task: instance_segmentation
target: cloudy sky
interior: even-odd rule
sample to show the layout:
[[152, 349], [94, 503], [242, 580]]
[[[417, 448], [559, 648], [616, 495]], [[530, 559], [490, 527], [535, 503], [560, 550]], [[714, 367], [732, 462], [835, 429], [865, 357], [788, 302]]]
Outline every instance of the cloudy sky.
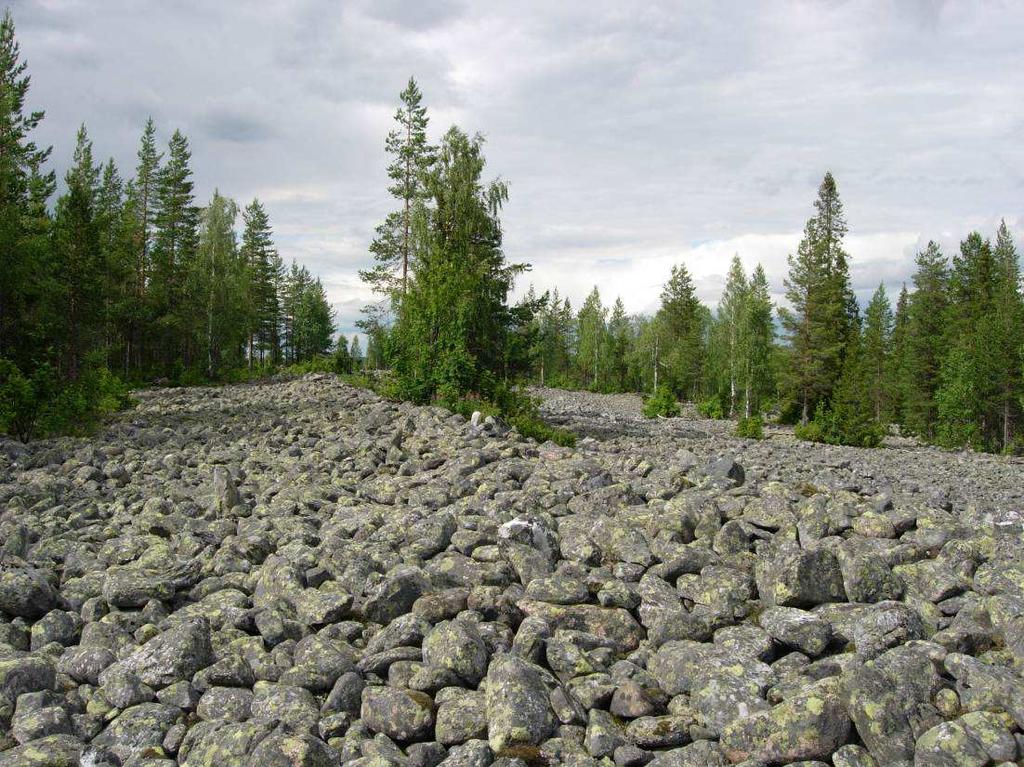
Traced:
[[882, 280], [893, 289], [910, 274], [914, 252], [931, 237], [951, 251], [971, 228], [991, 234], [1001, 217], [1021, 236], [1024, 215], [1024, 5], [1014, 1], [744, 2], [460, 2], [456, 0], [297, 0], [255, 3], [238, 0], [15, 0], [12, 11], [32, 79], [31, 104], [48, 112], [38, 138], [54, 145], [53, 163], [60, 173], [66, 168], [77, 126], [85, 121], [100, 153], [131, 169], [142, 123], [152, 114], [164, 141], [177, 126], [190, 136], [200, 200], [217, 188], [243, 203], [258, 195], [269, 208], [283, 257], [302, 261], [323, 278], [346, 332], [368, 297], [358, 280], [374, 227], [388, 210], [383, 143], [399, 92], [412, 74], [423, 88], [435, 138], [452, 123], [487, 135], [488, 171], [509, 181], [512, 196], [504, 214], [507, 256], [534, 264], [530, 280], [543, 287], [557, 285], [577, 304], [595, 283], [609, 302], [619, 294], [631, 311], [650, 311], [673, 263], [684, 262], [694, 273], [702, 298], [714, 304], [732, 253], [750, 267], [761, 260], [778, 291], [822, 175], [831, 168], [846, 206], [854, 283], [863, 298]]

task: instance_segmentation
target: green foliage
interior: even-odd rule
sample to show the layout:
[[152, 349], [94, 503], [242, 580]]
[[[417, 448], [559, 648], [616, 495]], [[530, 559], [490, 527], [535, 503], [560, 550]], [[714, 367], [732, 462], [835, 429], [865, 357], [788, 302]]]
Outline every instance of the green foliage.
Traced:
[[829, 409], [821, 402], [817, 408], [813, 419], [795, 426], [794, 433], [797, 438], [806, 441], [839, 445], [846, 445], [860, 447], [876, 447], [880, 445], [884, 434], [880, 426], [869, 418], [854, 417], [846, 406], [841, 406], [837, 412]]
[[850, 350], [832, 401], [830, 417], [827, 421], [826, 439], [829, 443], [865, 447], [875, 447], [881, 444], [884, 432], [876, 413], [876, 405], [871, 384], [871, 369], [860, 345]]
[[36, 402], [32, 382], [24, 377], [13, 362], [0, 357], [0, 433], [10, 434], [26, 442], [30, 436], [36, 417]]
[[471, 397], [465, 397], [443, 402], [444, 407], [469, 419], [476, 410], [484, 417], [490, 416], [501, 419], [525, 438], [533, 439], [540, 443], [550, 441], [561, 446], [575, 447], [577, 437], [573, 432], [552, 426], [544, 422], [539, 413], [538, 408], [539, 401], [531, 397], [519, 388], [501, 386], [496, 389], [496, 394], [493, 402]]
[[69, 433], [84, 434], [92, 430], [104, 415], [130, 406], [131, 402], [127, 387], [103, 366], [101, 356], [93, 354], [84, 359], [81, 376], [74, 382], [61, 381], [53, 367], [45, 363], [37, 366], [30, 377], [26, 378], [11, 361], [0, 359], [0, 432], [10, 434], [24, 441], [35, 437]]
[[723, 405], [721, 397], [718, 395], [706, 398], [697, 403], [697, 410], [704, 418], [720, 420], [726, 418], [726, 410]]
[[764, 425], [762, 417], [758, 414], [753, 416], [741, 418], [737, 423], [736, 432], [737, 437], [760, 440], [764, 435], [763, 427]]
[[[349, 374], [353, 372], [354, 363], [352, 355], [350, 354], [348, 342], [344, 336], [339, 336], [336, 342], [333, 357], [333, 371], [339, 374]], [[357, 336], [354, 341], [358, 340]]]
[[573, 432], [548, 425], [538, 417], [516, 416], [510, 420], [510, 425], [516, 429], [523, 437], [535, 440], [539, 443], [550, 441], [564, 447], [575, 447], [577, 438]]
[[485, 163], [482, 137], [470, 137], [455, 127], [446, 133], [432, 169], [424, 180], [430, 202], [416, 219], [417, 241], [424, 251], [411, 276], [389, 341], [394, 351], [394, 367], [401, 397], [416, 402], [453, 401], [471, 393], [489, 399], [499, 382], [519, 365], [510, 358], [510, 338], [522, 320], [506, 301], [514, 279], [525, 267], [505, 263], [498, 213], [508, 194], [505, 184], [497, 180], [486, 185], [481, 178]]
[[858, 311], [849, 280], [848, 257], [843, 247], [847, 226], [834, 178], [827, 172], [818, 190], [814, 216], [807, 221], [796, 255], [789, 256], [789, 274], [785, 282], [786, 294], [792, 308], [780, 310], [779, 315], [788, 336], [792, 355], [787, 384], [791, 397], [800, 403], [802, 420], [806, 421], [819, 402], [828, 402], [841, 374], [847, 346], [858, 329]]
[[385, 219], [376, 229], [376, 235], [369, 248], [376, 262], [371, 269], [360, 272], [360, 276], [375, 292], [390, 297], [396, 305], [407, 292], [410, 271], [415, 268], [414, 260], [419, 253], [419, 242], [414, 222], [429, 194], [426, 185], [426, 176], [435, 160], [436, 148], [428, 143], [426, 131], [429, 123], [426, 107], [422, 103], [422, 94], [414, 78], [410, 78], [406, 87], [399, 96], [400, 104], [394, 116], [396, 127], [386, 136], [385, 147], [392, 160], [386, 169], [391, 182], [388, 191], [399, 204], [399, 209], [388, 214]]
[[350, 372], [337, 370], [337, 359], [335, 355], [317, 355], [306, 360], [281, 367], [278, 372], [280, 375], [289, 376], [300, 376], [312, 373], [329, 373]]
[[937, 243], [929, 242], [925, 250], [916, 256], [917, 267], [913, 279], [915, 290], [908, 298], [906, 313], [907, 317], [898, 379], [903, 399], [903, 428], [908, 433], [917, 434], [926, 439], [934, 439], [937, 418], [936, 395], [940, 381], [940, 368], [947, 349], [946, 332], [950, 300], [948, 264]]
[[656, 364], [664, 365], [667, 385], [679, 396], [692, 397], [698, 392], [703, 373], [702, 362], [705, 356], [705, 330], [709, 315], [697, 298], [694, 284], [687, 268], [680, 264], [672, 267], [671, 276], [661, 292], [661, 306], [654, 320], [658, 327], [659, 341]]
[[794, 428], [794, 434], [797, 439], [811, 442], [824, 443], [829, 441], [827, 436], [832, 430], [830, 414], [825, 409], [824, 404], [819, 404], [813, 418], [805, 422], [797, 424]]
[[680, 413], [680, 409], [678, 403], [674, 394], [668, 386], [662, 385], [644, 402], [643, 410], [643, 414], [646, 418], [669, 417], [677, 417]]

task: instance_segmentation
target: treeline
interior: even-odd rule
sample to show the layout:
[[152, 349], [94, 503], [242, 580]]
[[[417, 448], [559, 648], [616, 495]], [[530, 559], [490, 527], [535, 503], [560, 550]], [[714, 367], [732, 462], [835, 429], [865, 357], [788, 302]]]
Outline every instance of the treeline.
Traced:
[[595, 287], [575, 314], [569, 300], [560, 298], [557, 288], [538, 299], [532, 285], [523, 304], [540, 304], [529, 326], [534, 343], [530, 369], [531, 379], [540, 385], [608, 392], [654, 392], [662, 386], [682, 399], [702, 401], [702, 408], [718, 417], [748, 416], [761, 412], [773, 402], [776, 391], [772, 360], [774, 336], [773, 311], [766, 275], [759, 264], [748, 277], [738, 257], [733, 258], [718, 313], [713, 313], [698, 300], [692, 278], [684, 265], [675, 266], [660, 295], [660, 307], [653, 316], [627, 314], [620, 297], [609, 310]]
[[950, 264], [933, 242], [919, 255], [911, 291], [904, 286], [894, 308], [882, 285], [862, 310], [854, 294], [845, 244], [848, 226], [834, 177], [826, 172], [785, 281], [786, 308], [773, 306], [767, 277], [760, 264], [747, 274], [738, 255], [731, 261], [721, 299], [713, 312], [698, 300], [692, 278], [684, 264], [676, 265], [661, 292], [659, 309], [652, 316], [628, 315], [620, 298], [609, 307], [595, 288], [577, 310], [555, 289], [539, 294], [532, 286], [522, 301], [510, 306], [507, 299], [515, 279], [529, 267], [505, 263], [499, 212], [508, 192], [501, 180], [484, 182], [483, 140], [452, 127], [437, 146], [428, 142], [428, 113], [414, 79], [409, 81], [385, 144], [395, 210], [379, 225], [371, 248], [376, 264], [360, 275], [383, 299], [365, 309], [360, 325], [367, 335], [366, 367], [393, 371], [396, 394], [414, 401], [456, 403], [465, 398], [520, 402], [513, 389], [517, 381], [609, 392], [641, 392], [652, 395], [650, 403], [672, 410], [676, 398], [694, 401], [706, 416], [742, 418], [746, 432], [758, 434], [762, 416], [797, 425], [797, 436], [817, 441], [868, 446], [879, 444], [890, 425], [939, 445], [995, 451], [1019, 450], [1022, 444], [1024, 314], [1018, 257], [1008, 227], [1000, 225], [994, 244], [972, 232]]
[[[678, 398], [696, 401], [704, 414], [716, 417], [750, 417], [770, 411], [783, 422], [798, 424], [798, 435], [814, 440], [868, 446], [878, 444], [891, 423], [903, 432], [948, 447], [968, 447], [990, 451], [1020, 451], [1024, 383], [1024, 315], [1018, 254], [1005, 222], [997, 230], [994, 244], [976, 232], [969, 234], [950, 263], [933, 241], [917, 256], [911, 291], [904, 285], [894, 307], [881, 284], [862, 312], [849, 281], [849, 256], [843, 245], [848, 227], [834, 178], [826, 173], [796, 253], [790, 256], [785, 288], [789, 307], [777, 310], [781, 333], [777, 339], [766, 275], [759, 264], [748, 277], [738, 257], [733, 258], [717, 310], [713, 312], [699, 302], [685, 266], [676, 266], [662, 293], [660, 307], [653, 317], [627, 314], [620, 299], [608, 311], [596, 287], [577, 311], [554, 290], [543, 296], [532, 324], [536, 342], [528, 375], [538, 384], [612, 392], [653, 392], [663, 384]], [[532, 286], [524, 304], [538, 302]]]
[[85, 126], [79, 130], [73, 160], [58, 196], [55, 172], [46, 168], [50, 149], [39, 148], [31, 138], [44, 113], [25, 111], [30, 79], [22, 62], [10, 13], [0, 23], [0, 247], [0, 430], [20, 433], [66, 431], [83, 424], [125, 392], [121, 381], [192, 383], [230, 378], [238, 371], [302, 361], [332, 348], [333, 316], [320, 281], [294, 262], [287, 270], [274, 244], [268, 213], [257, 199], [243, 209], [217, 191], [205, 206], [196, 205], [188, 139], [176, 129], [164, 151], [158, 150], [155, 125], [150, 119], [143, 130], [133, 174], [126, 179], [112, 160], [99, 164]]

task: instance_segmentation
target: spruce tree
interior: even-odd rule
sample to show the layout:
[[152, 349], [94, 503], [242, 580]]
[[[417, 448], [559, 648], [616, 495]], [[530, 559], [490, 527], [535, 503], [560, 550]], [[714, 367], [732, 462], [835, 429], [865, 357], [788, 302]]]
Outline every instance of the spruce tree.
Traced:
[[413, 401], [426, 402], [438, 397], [448, 402], [473, 392], [489, 397], [494, 393], [506, 364], [505, 343], [514, 319], [506, 300], [515, 276], [525, 268], [505, 262], [499, 212], [507, 197], [507, 187], [501, 180], [483, 183], [483, 138], [471, 137], [454, 127], [445, 134], [435, 164], [426, 176], [426, 190], [430, 197], [429, 214], [420, 219], [416, 236], [425, 244], [400, 309], [394, 335], [397, 352], [396, 369], [402, 394]]
[[[353, 372], [353, 358], [351, 354], [348, 341], [344, 335], [339, 335], [335, 343], [333, 366], [336, 373], [346, 374]], [[357, 340], [354, 337], [353, 341]]]
[[1000, 349], [1001, 341], [996, 314], [996, 295], [998, 291], [998, 272], [991, 244], [976, 232], [971, 232], [961, 244], [960, 252], [954, 259], [950, 283], [951, 301], [945, 340], [946, 352], [940, 370], [941, 383], [936, 394], [939, 443], [949, 447], [970, 446], [977, 449], [995, 449], [998, 445], [1002, 422], [1002, 398], [999, 385]]
[[129, 360], [134, 357], [136, 367], [142, 367], [145, 356], [146, 325], [150, 318], [148, 312], [153, 308], [150, 304], [147, 293], [153, 270], [152, 257], [152, 245], [157, 193], [162, 153], [158, 153], [156, 146], [156, 128], [151, 116], [145, 124], [138, 149], [135, 176], [128, 191], [128, 201], [125, 205], [132, 211], [131, 248], [133, 255], [133, 265], [130, 284], [133, 296], [127, 332], [127, 356]]
[[596, 390], [599, 385], [603, 371], [602, 356], [606, 346], [606, 325], [607, 309], [603, 306], [598, 288], [595, 286], [588, 295], [581, 307], [577, 319], [577, 336], [576, 363], [578, 379], [581, 385]]
[[836, 385], [834, 395], [828, 412], [824, 417], [825, 438], [829, 443], [866, 447], [874, 447], [880, 444], [884, 433], [876, 414], [876, 406], [872, 384], [871, 362], [866, 358], [863, 338], [853, 338], [845, 350], [843, 371]]
[[912, 279], [915, 290], [910, 296], [907, 311], [904, 364], [903, 369], [903, 424], [910, 433], [917, 434], [927, 440], [934, 439], [936, 432], [936, 407], [935, 396], [940, 384], [940, 368], [947, 349], [947, 325], [950, 321], [949, 278], [948, 264], [938, 245], [930, 240], [927, 247], [916, 256], [916, 270]]
[[102, 341], [104, 289], [104, 267], [100, 245], [100, 234], [96, 218], [96, 210], [99, 187], [99, 170], [93, 162], [92, 147], [84, 125], [79, 129], [72, 167], [65, 176], [67, 191], [58, 201], [55, 214], [53, 256], [51, 277], [55, 298], [53, 322], [56, 331], [53, 341], [60, 350], [60, 372], [72, 382], [80, 376], [86, 353]]
[[254, 199], [243, 211], [244, 228], [242, 238], [241, 251], [249, 272], [249, 294], [247, 302], [250, 311], [249, 326], [248, 354], [250, 367], [258, 360], [260, 364], [277, 362], [279, 351], [280, 304], [278, 292], [283, 270], [280, 257], [275, 247], [268, 215], [258, 199]]
[[160, 355], [163, 368], [169, 372], [173, 361], [179, 360], [185, 369], [193, 363], [193, 338], [202, 314], [195, 312], [188, 295], [186, 280], [193, 265], [198, 244], [199, 210], [194, 203], [190, 148], [186, 137], [176, 129], [169, 143], [167, 164], [160, 170], [157, 180], [154, 210], [154, 237], [152, 249], [152, 274], [151, 293], [158, 336], [161, 342]]
[[612, 309], [608, 322], [608, 337], [610, 346], [609, 363], [609, 374], [611, 378], [611, 385], [614, 391], [627, 391], [629, 388], [627, 363], [629, 348], [633, 342], [631, 322], [627, 314], [621, 297], [617, 297]]
[[776, 387], [770, 363], [775, 331], [772, 319], [773, 310], [767, 278], [762, 266], [758, 264], [749, 280], [742, 326], [742, 370], [744, 417], [748, 418], [762, 411], [766, 400], [770, 397]]
[[789, 338], [792, 361], [790, 366], [791, 388], [802, 422], [806, 422], [819, 404], [827, 405], [843, 368], [847, 347], [859, 331], [856, 301], [850, 286], [847, 255], [843, 247], [847, 226], [841, 202], [832, 173], [826, 173], [818, 191], [815, 207], [816, 215], [807, 221], [796, 255], [789, 257], [790, 271], [785, 283], [787, 296], [792, 308], [780, 310], [780, 318]]
[[737, 413], [743, 368], [745, 339], [744, 326], [749, 290], [745, 273], [738, 255], [733, 255], [717, 313], [717, 321], [721, 329], [721, 340], [724, 347], [724, 364], [728, 395], [728, 405], [727, 410], [729, 417], [735, 417]]
[[30, 82], [15, 34], [14, 22], [9, 9], [0, 21], [0, 260], [0, 358], [9, 358], [25, 368], [37, 354], [37, 331], [42, 329], [36, 321], [37, 305], [45, 299], [42, 277], [46, 258], [49, 221], [46, 204], [55, 187], [55, 174], [42, 170], [51, 149], [38, 147], [31, 136], [44, 117], [43, 111], [26, 112], [26, 103]]
[[317, 278], [305, 283], [297, 304], [293, 330], [296, 361], [300, 362], [311, 359], [316, 356], [325, 354], [331, 349], [334, 330], [333, 311], [327, 299], [321, 281]]
[[357, 372], [362, 370], [364, 362], [362, 349], [360, 339], [358, 335], [353, 335], [349, 350], [354, 372]]
[[657, 314], [658, 330], [654, 337], [658, 344], [655, 356], [659, 358], [657, 364], [663, 364], [668, 375], [667, 385], [681, 398], [694, 398], [702, 377], [703, 339], [704, 324], [701, 304], [697, 298], [692, 279], [685, 265], [680, 264], [672, 267], [671, 276], [661, 292], [661, 305]]
[[881, 423], [884, 415], [889, 412], [890, 404], [887, 382], [890, 366], [892, 334], [894, 321], [892, 311], [884, 286], [880, 284], [871, 299], [866, 310], [861, 352], [862, 358], [861, 363], [865, 369], [864, 381], [867, 387], [867, 395], [872, 407], [875, 420]]
[[887, 419], [900, 424], [904, 423], [905, 404], [908, 387], [907, 372], [909, 313], [910, 297], [905, 284], [903, 284], [898, 297], [894, 314], [890, 348], [889, 364], [885, 373], [885, 387], [889, 408]]
[[234, 364], [241, 362], [240, 350], [245, 339], [244, 308], [247, 274], [238, 251], [235, 230], [238, 208], [234, 201], [221, 195], [216, 189], [210, 203], [202, 210], [198, 252], [193, 271], [193, 291], [203, 302], [204, 327], [196, 345], [204, 350], [205, 369], [208, 377], [213, 379], [225, 363]]
[[999, 440], [1001, 450], [1010, 450], [1020, 415], [1020, 398], [1024, 388], [1021, 354], [1024, 335], [1024, 302], [1021, 295], [1021, 280], [1019, 260], [1015, 245], [1004, 220], [1000, 222], [993, 252], [995, 275], [994, 304], [992, 317], [991, 337], [989, 347], [994, 355], [992, 362], [996, 378], [995, 384], [997, 417], [1001, 424]]

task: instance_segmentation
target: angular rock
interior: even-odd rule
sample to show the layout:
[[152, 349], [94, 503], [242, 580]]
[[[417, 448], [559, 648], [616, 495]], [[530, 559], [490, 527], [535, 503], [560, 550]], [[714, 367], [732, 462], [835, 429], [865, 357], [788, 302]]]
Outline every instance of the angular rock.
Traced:
[[432, 731], [435, 723], [435, 714], [433, 700], [425, 693], [388, 687], [370, 687], [365, 688], [362, 694], [361, 719], [370, 730], [386, 735], [396, 741], [403, 743], [422, 739]]
[[549, 736], [554, 726], [554, 717], [550, 706], [548, 692], [540, 669], [517, 656], [507, 655], [497, 655], [492, 658], [488, 671], [486, 699], [488, 727], [488, 742], [493, 752], [499, 756], [513, 756], [529, 754]]
[[841, 699], [838, 678], [829, 678], [809, 686], [806, 690], [768, 710], [735, 720], [722, 731], [721, 746], [729, 760], [735, 763], [746, 759], [778, 763], [783, 763], [806, 759], [827, 759], [833, 751], [846, 742], [851, 727], [851, 723]]

